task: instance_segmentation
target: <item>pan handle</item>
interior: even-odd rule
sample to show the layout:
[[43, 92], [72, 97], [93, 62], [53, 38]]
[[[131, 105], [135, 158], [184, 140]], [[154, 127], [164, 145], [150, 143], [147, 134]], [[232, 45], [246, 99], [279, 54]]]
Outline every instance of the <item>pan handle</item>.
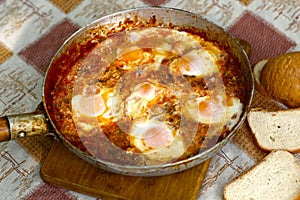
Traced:
[[11, 140], [10, 139], [10, 134], [9, 125], [7, 117], [1, 117], [0, 120], [0, 142], [5, 141]]
[[29, 136], [40, 135], [40, 136], [49, 134], [50, 130], [48, 120], [44, 113], [37, 112], [33, 112], [33, 113], [22, 114], [5, 116], [0, 118], [0, 142], [17, 139], [20, 138]]

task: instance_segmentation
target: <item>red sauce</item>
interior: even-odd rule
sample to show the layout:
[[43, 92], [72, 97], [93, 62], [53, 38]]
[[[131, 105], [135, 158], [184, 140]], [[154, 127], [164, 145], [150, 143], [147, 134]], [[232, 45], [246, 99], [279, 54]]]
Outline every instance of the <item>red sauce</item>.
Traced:
[[[100, 159], [121, 164], [143, 164], [145, 158], [141, 153], [140, 149], [133, 145], [131, 137], [128, 133], [132, 126], [132, 119], [127, 116], [116, 121], [109, 121], [101, 117], [97, 119], [102, 122], [101, 129], [94, 127], [86, 131], [82, 126], [78, 126], [74, 121], [74, 114], [72, 110], [72, 98], [74, 94], [83, 91], [87, 94], [99, 93], [102, 87], [115, 89], [122, 92], [120, 96], [122, 100], [126, 100], [132, 93], [134, 87], [140, 83], [159, 78], [159, 84], [166, 85], [172, 83], [180, 85], [186, 80], [194, 91], [197, 97], [208, 95], [212, 89], [224, 83], [226, 95], [230, 97], [237, 97], [243, 103], [245, 99], [245, 84], [238, 61], [233, 58], [215, 41], [211, 41], [210, 45], [218, 46], [224, 53], [217, 63], [220, 73], [213, 73], [209, 78], [183, 75], [184, 79], [179, 77], [183, 76], [169, 71], [171, 63], [179, 56], [170, 52], [164, 57], [158, 70], [142, 71], [135, 70], [132, 74], [126, 67], [132, 60], [141, 63], [154, 63], [154, 58], [150, 56], [155, 52], [155, 48], [149, 48], [153, 44], [153, 40], [157, 40], [155, 35], [149, 35], [136, 43], [137, 46], [147, 47], [134, 51], [130, 51], [117, 59], [113, 59], [116, 55], [103, 45], [107, 38], [114, 37], [111, 46], [117, 46], [125, 41], [124, 35], [118, 33], [145, 27], [165, 27], [160, 32], [162, 40], [171, 35], [165, 28], [169, 28], [201, 37], [205, 48], [211, 48], [204, 42], [208, 40], [207, 34], [192, 27], [176, 27], [171, 24], [167, 26], [159, 23], [154, 16], [147, 22], [143, 22], [136, 19], [127, 19], [112, 29], [105, 26], [90, 29], [84, 38], [80, 42], [75, 41], [52, 63], [51, 68], [57, 70], [55, 81], [51, 90], [49, 110], [54, 118], [56, 127], [65, 138], [78, 148]], [[200, 151], [210, 148], [217, 142], [225, 138], [230, 131], [226, 126], [216, 135], [207, 135], [208, 130], [214, 128], [213, 124], [198, 123], [196, 134], [192, 139], [188, 136], [190, 129], [196, 123], [191, 119], [186, 119], [183, 127], [181, 114], [177, 110], [184, 105], [179, 105], [175, 95], [170, 93], [157, 100], [158, 107], [163, 107], [165, 113], [167, 113], [164, 119], [168, 124], [176, 128], [181, 127], [180, 132], [183, 138], [190, 138], [183, 142], [189, 145], [184, 154], [172, 161], [184, 159], [195, 155]], [[173, 48], [181, 48], [182, 43], [176, 43]], [[187, 89], [179, 86], [180, 91], [188, 93]], [[204, 109], [206, 105], [202, 103], [199, 108]], [[187, 47], [183, 53], [191, 50]], [[95, 85], [97, 89], [87, 87]], [[89, 120], [82, 120], [83, 124]], [[79, 131], [85, 134], [79, 135]], [[158, 109], [153, 106], [152, 110]], [[156, 45], [161, 44], [157, 41]]]

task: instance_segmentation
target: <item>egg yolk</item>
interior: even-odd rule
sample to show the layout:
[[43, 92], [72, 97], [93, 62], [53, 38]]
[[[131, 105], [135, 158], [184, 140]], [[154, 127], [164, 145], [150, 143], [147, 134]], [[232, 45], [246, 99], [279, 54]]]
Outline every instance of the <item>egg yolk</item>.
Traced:
[[206, 116], [206, 117], [210, 117], [212, 114], [212, 107], [213, 105], [209, 102], [204, 100], [200, 102], [198, 106], [200, 114]]
[[136, 91], [135, 91], [138, 95], [139, 96], [146, 99], [150, 100], [154, 98], [156, 95], [155, 87], [151, 84], [147, 83], [145, 83], [143, 84], [137, 88], [136, 87]]
[[165, 147], [170, 144], [173, 139], [173, 136], [171, 131], [165, 128], [161, 127], [153, 127], [146, 132], [144, 136], [144, 140], [145, 146], [146, 146], [157, 149], [158, 148]]
[[139, 50], [131, 51], [126, 53], [122, 55], [121, 59], [127, 61], [125, 62], [135, 61], [141, 58], [142, 56], [143, 51], [140, 49]]
[[225, 120], [226, 116], [226, 109], [222, 103], [220, 102], [218, 102], [209, 98], [208, 99], [202, 100], [198, 103], [198, 108], [201, 120], [202, 121], [204, 122], [205, 121], [209, 123], [218, 122], [216, 123], [221, 123]]
[[78, 109], [80, 113], [89, 116], [97, 116], [103, 113], [105, 109], [105, 104], [100, 94], [96, 95], [89, 96], [87, 95], [81, 97], [78, 103]]

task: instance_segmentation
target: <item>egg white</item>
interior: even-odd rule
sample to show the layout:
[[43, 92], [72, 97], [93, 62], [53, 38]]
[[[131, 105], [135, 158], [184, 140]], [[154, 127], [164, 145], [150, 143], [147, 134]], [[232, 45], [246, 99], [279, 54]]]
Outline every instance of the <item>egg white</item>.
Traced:
[[202, 48], [194, 50], [192, 50], [189, 52], [176, 59], [172, 62], [170, 66], [172, 70], [174, 70], [184, 75], [191, 76], [197, 76], [195, 77], [202, 76], [209, 76], [213, 74], [214, 72], [218, 72], [219, 71], [218, 67], [215, 63], [215, 59], [214, 57], [210, 55], [210, 53]]
[[[156, 97], [157, 96], [160, 89], [158, 85], [155, 85], [149, 82], [144, 82], [139, 84], [133, 89], [133, 90], [129, 97], [125, 100], [125, 106], [127, 115], [131, 116], [133, 120], [134, 119], [146, 116], [149, 102], [153, 101]], [[144, 88], [147, 84], [146, 90], [144, 90]]]
[[[229, 127], [227, 128], [232, 128], [237, 122], [242, 112], [243, 105], [242, 104], [238, 98], [232, 97], [230, 98], [231, 104], [232, 105], [226, 105], [222, 102], [222, 98], [218, 99], [212, 99], [212, 98], [208, 96], [203, 96], [205, 97], [200, 97], [190, 100], [187, 102], [183, 112], [186, 116], [195, 121], [198, 122], [206, 124], [219, 124]], [[211, 113], [210, 114], [206, 114], [203, 109], [201, 112], [200, 106], [201, 108], [201, 103], [207, 104], [207, 112]]]
[[[143, 155], [153, 160], [153, 162], [167, 162], [173, 159], [180, 157], [185, 151], [185, 147], [183, 141], [183, 139], [179, 133], [166, 125], [165, 123], [153, 121], [146, 121], [140, 122], [138, 121], [133, 123], [132, 130], [131, 128], [130, 134], [132, 137], [132, 142], [134, 146], [140, 150]], [[158, 129], [162, 129], [170, 133], [169, 138], [165, 145], [156, 147], [147, 145], [145, 141], [145, 137], [149, 137], [149, 132], [154, 128]]]
[[242, 114], [243, 108], [243, 104], [241, 103], [239, 98], [233, 97], [232, 99], [231, 97], [232, 105], [228, 106], [227, 107], [227, 115], [228, 119], [226, 125], [229, 129], [232, 129], [238, 122]]
[[[104, 101], [101, 95], [100, 94], [92, 95], [82, 95], [78, 94], [80, 95], [73, 96], [72, 101], [72, 109], [74, 113], [75, 111], [75, 116], [80, 116], [95, 117], [102, 114], [106, 108], [105, 105]], [[98, 101], [100, 101], [101, 107], [101, 108], [97, 110], [95, 108], [99, 105], [95, 105], [95, 98], [98, 98], [97, 102]], [[85, 101], [89, 101], [88, 103]]]

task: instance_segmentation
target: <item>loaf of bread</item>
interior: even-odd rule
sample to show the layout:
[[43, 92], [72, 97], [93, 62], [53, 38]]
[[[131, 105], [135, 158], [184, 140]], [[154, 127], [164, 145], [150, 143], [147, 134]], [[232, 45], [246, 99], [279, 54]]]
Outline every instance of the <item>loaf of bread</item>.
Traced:
[[227, 184], [224, 188], [224, 199], [227, 200], [294, 200], [300, 192], [300, 166], [296, 162], [294, 157], [290, 152], [284, 151], [278, 150], [280, 151], [273, 151], [264, 158], [256, 165], [241, 175], [237, 177]]
[[262, 60], [255, 65], [253, 70], [256, 84], [256, 89], [264, 95], [273, 99], [285, 105], [290, 108], [300, 107], [300, 52], [290, 52], [268, 59]]
[[289, 109], [285, 110], [272, 111], [261, 109], [252, 108], [248, 114], [247, 119], [249, 127], [255, 138], [259, 147], [266, 151], [279, 150], [285, 150], [296, 153], [296, 152], [300, 152], [300, 108]]

